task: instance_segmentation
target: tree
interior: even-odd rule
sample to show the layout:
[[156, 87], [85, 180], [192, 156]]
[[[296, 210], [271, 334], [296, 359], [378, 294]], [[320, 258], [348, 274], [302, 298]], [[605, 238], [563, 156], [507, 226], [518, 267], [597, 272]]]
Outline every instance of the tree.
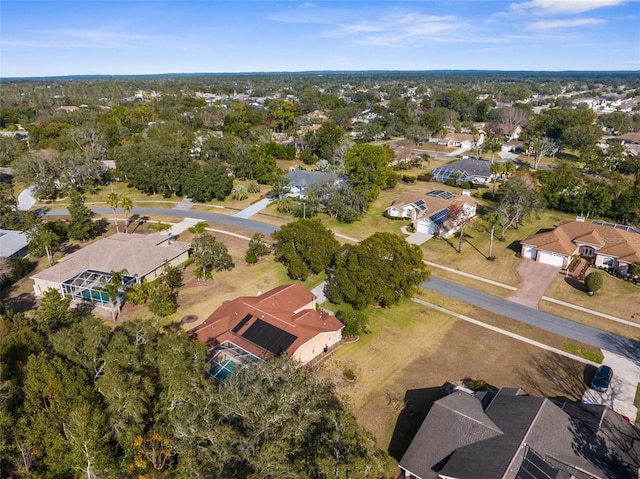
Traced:
[[347, 174], [349, 183], [353, 186], [356, 192], [364, 196], [365, 200], [369, 203], [373, 201], [378, 197], [380, 190], [394, 186], [397, 181], [397, 177], [395, 183], [391, 184], [394, 175], [389, 165], [393, 152], [387, 148], [366, 144], [360, 144], [354, 146], [347, 152], [345, 162], [345, 170]]
[[398, 303], [401, 298], [412, 295], [420, 283], [429, 278], [429, 272], [423, 260], [422, 252], [418, 246], [407, 243], [403, 237], [390, 233], [378, 232], [358, 244], [345, 246], [336, 254], [335, 265], [330, 271], [327, 289], [329, 299], [334, 303], [345, 302], [352, 305], [356, 309], [361, 309], [373, 303], [387, 306]]
[[640, 262], [634, 262], [629, 265], [627, 273], [631, 279], [636, 280], [640, 278]]
[[287, 268], [289, 276], [294, 279], [305, 280], [311, 273], [317, 274], [324, 270], [332, 262], [334, 255], [339, 250], [339, 244], [332, 232], [316, 219], [307, 219], [303, 218], [284, 225], [277, 231], [271, 234], [275, 241], [274, 246], [274, 251], [277, 261], [283, 263]]
[[126, 294], [126, 290], [124, 286], [124, 275], [128, 273], [126, 269], [123, 269], [119, 271], [111, 271], [108, 279], [102, 278], [101, 281], [100, 289], [106, 293], [107, 293], [111, 305], [112, 319], [116, 320], [121, 311], [120, 293]]
[[68, 227], [68, 234], [70, 238], [77, 240], [87, 240], [98, 235], [99, 225], [92, 220], [94, 214], [85, 204], [84, 197], [77, 191], [75, 190], [70, 193], [70, 204], [69, 208], [70, 220]]
[[133, 203], [130, 197], [128, 196], [123, 195], [120, 200], [121, 206], [122, 206], [125, 217], [125, 233], [128, 234], [129, 217], [132, 209], [133, 209]]
[[225, 199], [231, 192], [233, 187], [233, 180], [229, 175], [226, 167], [221, 163], [211, 160], [203, 165], [196, 163], [190, 164], [182, 176], [182, 193], [197, 202], [207, 202], [215, 199], [221, 201]]
[[490, 165], [490, 172], [492, 176], [493, 188], [493, 198], [495, 201], [496, 193], [496, 187], [498, 180], [498, 176], [504, 173], [505, 171], [504, 163], [493, 163], [493, 161]]
[[499, 212], [495, 212], [487, 215], [483, 217], [484, 221], [488, 224], [490, 231], [490, 242], [489, 246], [488, 259], [492, 261], [494, 257], [492, 253], [494, 237], [495, 227], [501, 224], [502, 220], [502, 216]]
[[502, 141], [496, 135], [489, 134], [485, 141], [483, 145], [485, 149], [489, 150], [491, 153], [491, 161], [493, 165], [494, 155], [495, 153], [501, 151], [502, 147]]
[[210, 234], [204, 233], [194, 238], [192, 243], [194, 260], [197, 268], [196, 275], [200, 278], [210, 278], [213, 271], [231, 270], [234, 266], [232, 259], [228, 252], [227, 247]]
[[116, 226], [116, 230], [119, 234], [119, 229], [117, 217], [116, 210], [120, 202], [120, 198], [117, 193], [111, 191], [107, 196], [106, 200], [106, 204], [111, 208], [112, 208], [115, 226]]
[[47, 331], [57, 331], [72, 320], [72, 316], [70, 310], [71, 296], [63, 296], [57, 289], [50, 289], [44, 293], [37, 311], [37, 319], [39, 324], [46, 328]]
[[534, 159], [534, 169], [537, 170], [543, 156], [546, 156], [550, 154], [554, 151], [555, 147], [553, 140], [544, 136], [532, 136], [525, 143], [526, 147]]
[[[257, 262], [260, 257], [268, 255], [271, 251], [271, 247], [266, 243], [264, 235], [260, 233], [255, 233], [249, 242], [248, 248], [247, 252], [245, 256], [245, 261], [248, 263], [253, 263]], [[252, 260], [255, 258], [255, 261]]]
[[471, 222], [473, 218], [468, 215], [463, 206], [461, 206], [458, 204], [451, 204], [448, 208], [448, 215], [450, 219], [451, 223], [454, 228], [458, 228], [459, 243], [458, 248], [458, 253], [461, 253], [462, 244], [464, 239], [464, 230], [467, 224]]
[[520, 176], [522, 177], [516, 177], [503, 185], [500, 190], [500, 197], [498, 206], [496, 212], [500, 213], [502, 230], [501, 235], [502, 239], [507, 229], [512, 227], [517, 229], [522, 223], [526, 219], [533, 213], [540, 213], [545, 205], [539, 192], [528, 177]]
[[589, 295], [592, 295], [602, 288], [604, 282], [603, 277], [601, 273], [597, 271], [593, 271], [587, 275], [584, 281], [586, 287]]
[[49, 267], [53, 265], [53, 256], [57, 248], [64, 239], [59, 232], [52, 227], [53, 222], [43, 223], [40, 218], [34, 225], [28, 228], [25, 232], [29, 240], [29, 251], [37, 256], [41, 256], [45, 253], [49, 263]]
[[170, 287], [169, 285], [162, 281], [157, 281], [151, 286], [151, 290], [149, 296], [149, 310], [156, 315], [163, 317], [167, 316], [176, 312], [178, 304], [177, 303], [177, 292]]
[[333, 157], [335, 149], [339, 146], [347, 134], [345, 130], [332, 122], [328, 121], [323, 123], [317, 131], [309, 133], [306, 138], [306, 150], [310, 155], [315, 155], [320, 159], [331, 161]]

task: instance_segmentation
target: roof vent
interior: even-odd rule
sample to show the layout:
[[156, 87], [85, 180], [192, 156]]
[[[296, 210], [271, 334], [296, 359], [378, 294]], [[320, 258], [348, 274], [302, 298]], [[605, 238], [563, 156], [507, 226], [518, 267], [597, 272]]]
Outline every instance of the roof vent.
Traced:
[[580, 222], [584, 222], [585, 221], [585, 217], [583, 216], [577, 216], [576, 219], [576, 221]]

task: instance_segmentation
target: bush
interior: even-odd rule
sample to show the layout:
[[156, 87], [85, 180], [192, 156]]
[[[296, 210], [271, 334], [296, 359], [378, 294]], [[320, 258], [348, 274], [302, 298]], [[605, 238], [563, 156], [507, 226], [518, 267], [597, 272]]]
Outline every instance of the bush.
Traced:
[[362, 312], [350, 310], [339, 310], [336, 314], [336, 316], [345, 326], [342, 332], [343, 336], [356, 336], [360, 334], [369, 332], [369, 326], [366, 322], [366, 317]]
[[149, 283], [139, 283], [134, 285], [127, 289], [126, 294], [126, 301], [134, 305], [144, 304], [149, 298]]
[[415, 183], [417, 178], [415, 175], [405, 174], [403, 174], [401, 178], [403, 182], [408, 183]]
[[470, 182], [466, 181], [459, 185], [463, 189], [470, 189], [472, 188], [472, 184]]
[[34, 269], [34, 265], [28, 259], [24, 258], [8, 258], [11, 265], [11, 274], [0, 277], [0, 285], [4, 287], [12, 284], [16, 282], [24, 277], [28, 274]]
[[592, 295], [600, 289], [603, 285], [604, 280], [602, 275], [600, 272], [594, 271], [587, 275], [584, 281], [586, 287], [589, 295]]
[[455, 179], [451, 178], [447, 180], [446, 180], [445, 184], [449, 186], [456, 186], [457, 184]]
[[251, 251], [247, 251], [245, 258], [246, 263], [250, 264], [254, 264], [258, 262], [258, 257], [255, 252]]

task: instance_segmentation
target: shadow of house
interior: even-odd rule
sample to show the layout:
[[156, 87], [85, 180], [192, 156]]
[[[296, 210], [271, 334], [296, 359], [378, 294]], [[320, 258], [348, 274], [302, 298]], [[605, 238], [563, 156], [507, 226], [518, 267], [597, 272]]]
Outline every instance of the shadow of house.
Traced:
[[388, 449], [389, 454], [395, 459], [399, 461], [403, 456], [434, 403], [446, 395], [445, 385], [438, 387], [424, 388], [405, 391], [404, 402], [404, 407], [399, 414]]

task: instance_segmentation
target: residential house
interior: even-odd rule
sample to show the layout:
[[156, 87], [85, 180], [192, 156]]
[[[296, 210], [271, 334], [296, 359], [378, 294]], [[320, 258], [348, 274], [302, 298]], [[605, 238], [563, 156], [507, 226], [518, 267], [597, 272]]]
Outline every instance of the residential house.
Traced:
[[520, 389], [502, 388], [495, 394], [482, 392], [475, 396], [463, 391], [456, 391], [435, 402], [399, 464], [406, 478], [423, 479], [638, 479], [640, 471], [640, 432], [619, 415], [606, 407], [565, 403], [560, 407], [547, 398], [531, 397]]
[[70, 296], [77, 301], [87, 300], [100, 305], [107, 305], [110, 301], [102, 289], [103, 281], [110, 281], [111, 271], [126, 271], [124, 280], [126, 285], [154, 280], [162, 274], [166, 264], [175, 266], [189, 259], [190, 243], [175, 241], [173, 237], [158, 233], [150, 235], [117, 233], [89, 245], [62, 258], [53, 266], [30, 277], [34, 282], [34, 291], [37, 297], [51, 289], [58, 289], [61, 294]]
[[299, 169], [295, 169], [285, 175], [289, 178], [290, 194], [297, 196], [303, 196], [307, 188], [318, 183], [339, 181], [339, 176], [335, 173], [328, 173], [316, 171], [308, 171]]
[[399, 196], [386, 210], [386, 214], [391, 217], [411, 218], [412, 226], [416, 232], [437, 235], [446, 238], [450, 237], [458, 230], [459, 222], [451, 218], [450, 207], [455, 206], [460, 207], [466, 220], [475, 217], [477, 204], [476, 200], [467, 194], [457, 196], [447, 191], [441, 190], [433, 190], [424, 194], [412, 193], [405, 193]]
[[631, 154], [635, 156], [640, 156], [640, 132], [631, 132], [621, 135], [617, 136], [608, 140], [610, 142], [618, 142], [622, 144], [627, 151]]
[[0, 257], [13, 258], [21, 258], [27, 255], [29, 241], [26, 235], [20, 231], [8, 230], [0, 229]]
[[188, 334], [211, 347], [211, 376], [223, 382], [233, 370], [259, 361], [271, 359], [283, 354], [287, 354], [301, 363], [307, 363], [339, 342], [344, 325], [332, 314], [316, 307], [316, 297], [310, 290], [299, 284], [289, 284], [280, 286], [257, 296], [243, 296], [224, 303], [213, 312], [202, 324], [191, 329]]
[[484, 133], [476, 137], [469, 133], [454, 133], [450, 132], [446, 134], [436, 133], [429, 138], [429, 142], [434, 142], [440, 145], [459, 148], [466, 150], [471, 150], [476, 144], [481, 145], [484, 140]]
[[482, 185], [490, 183], [493, 177], [490, 168], [491, 161], [478, 159], [471, 158], [466, 158], [432, 169], [432, 180], [435, 181], [445, 182], [451, 179], [455, 180], [457, 184], [461, 184], [465, 182]]
[[582, 221], [568, 221], [561, 224], [551, 231], [532, 235], [521, 241], [522, 258], [529, 258], [541, 263], [556, 266], [567, 269], [574, 255], [578, 255], [597, 266], [612, 269], [623, 275], [627, 273], [629, 264], [640, 261], [640, 229], [613, 224], [589, 223]]

